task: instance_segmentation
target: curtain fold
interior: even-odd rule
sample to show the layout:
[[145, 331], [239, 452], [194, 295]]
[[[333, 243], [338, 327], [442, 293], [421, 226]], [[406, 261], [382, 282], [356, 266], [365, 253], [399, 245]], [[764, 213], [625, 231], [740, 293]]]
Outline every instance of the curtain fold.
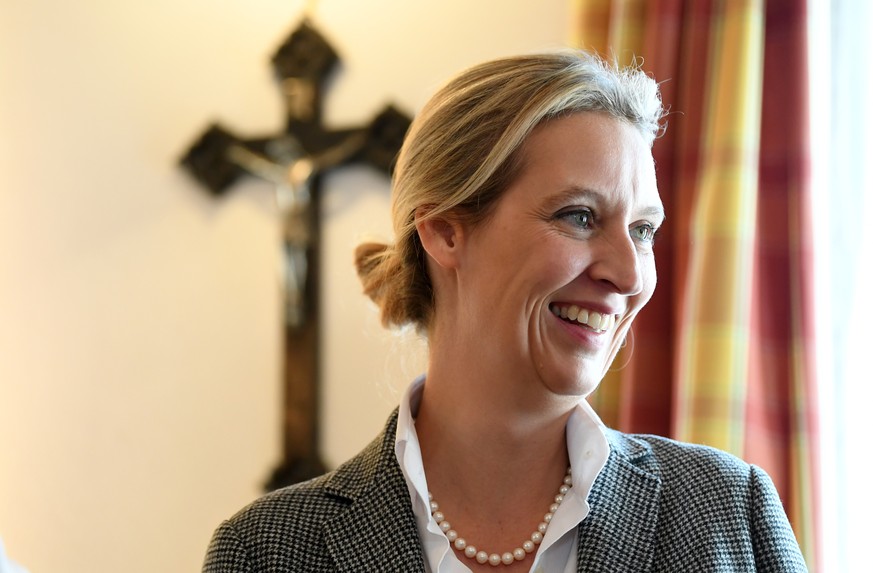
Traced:
[[773, 478], [811, 569], [815, 569], [818, 457], [814, 376], [811, 250], [805, 2], [791, 0], [633, 0], [575, 0], [576, 44], [625, 65], [634, 60], [661, 82], [662, 97], [669, 110], [667, 133], [653, 146], [660, 189], [668, 219], [656, 245], [659, 285], [651, 302], [635, 322], [628, 345], [591, 401], [606, 423], [628, 432], [656, 433], [724, 449], [764, 468]]

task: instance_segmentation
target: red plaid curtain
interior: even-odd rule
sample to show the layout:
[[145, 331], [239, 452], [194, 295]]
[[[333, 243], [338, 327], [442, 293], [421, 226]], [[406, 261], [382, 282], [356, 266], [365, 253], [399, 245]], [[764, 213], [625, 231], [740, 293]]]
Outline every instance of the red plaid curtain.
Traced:
[[575, 0], [577, 44], [625, 64], [637, 57], [661, 84], [663, 99], [670, 111], [666, 135], [654, 145], [660, 190], [668, 218], [656, 248], [659, 284], [651, 302], [635, 322], [633, 339], [591, 401], [606, 423], [626, 431], [655, 433], [720, 447], [764, 468], [773, 478], [811, 569], [816, 565], [818, 452], [812, 312], [812, 283], [805, 1], [763, 0]]

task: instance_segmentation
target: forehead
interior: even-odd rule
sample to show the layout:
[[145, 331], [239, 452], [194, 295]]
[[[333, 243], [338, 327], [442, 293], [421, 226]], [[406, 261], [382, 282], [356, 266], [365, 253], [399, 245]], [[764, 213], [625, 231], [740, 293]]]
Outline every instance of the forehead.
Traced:
[[520, 150], [518, 175], [510, 188], [522, 185], [526, 187], [535, 186], [539, 197], [557, 193], [578, 190], [614, 198], [641, 208], [660, 207], [651, 149], [638, 129], [628, 122], [614, 117], [604, 112], [580, 112], [542, 123], [534, 129]]

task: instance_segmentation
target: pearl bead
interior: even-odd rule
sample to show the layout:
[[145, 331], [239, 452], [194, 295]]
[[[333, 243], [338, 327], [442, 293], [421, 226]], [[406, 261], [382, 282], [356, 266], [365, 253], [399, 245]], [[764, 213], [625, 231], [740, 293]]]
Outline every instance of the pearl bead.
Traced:
[[572, 485], [572, 480], [569, 468], [560, 488], [543, 520], [537, 527], [528, 540], [524, 541], [520, 547], [516, 547], [512, 552], [498, 553], [489, 553], [478, 550], [474, 545], [468, 545], [465, 539], [461, 537], [457, 531], [453, 529], [441, 511], [431, 492], [427, 492], [431, 516], [445, 535], [447, 539], [458, 551], [462, 551], [467, 558], [474, 559], [481, 564], [488, 563], [495, 567], [501, 564], [510, 565], [516, 561], [522, 561], [527, 555], [536, 551], [536, 546], [542, 543], [544, 536], [555, 513]]

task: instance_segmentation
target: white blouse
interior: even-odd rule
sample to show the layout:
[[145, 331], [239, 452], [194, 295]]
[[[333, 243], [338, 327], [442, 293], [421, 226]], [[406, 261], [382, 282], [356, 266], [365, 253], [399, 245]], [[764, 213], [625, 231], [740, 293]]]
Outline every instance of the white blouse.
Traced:
[[[604, 434], [604, 426], [586, 400], [581, 399], [567, 421], [566, 433], [573, 484], [556, 512], [532, 561], [530, 572], [560, 572], [571, 573], [576, 572], [577, 526], [589, 514], [587, 499], [594, 481], [606, 463], [609, 453], [609, 445]], [[452, 551], [448, 540], [431, 515], [428, 497], [428, 490], [419, 443], [414, 424], [414, 418], [419, 406], [425, 378], [421, 376], [412, 382], [401, 400], [395, 442], [395, 453], [408, 487], [424, 553], [425, 569], [428, 573], [470, 573], [470, 569]]]

